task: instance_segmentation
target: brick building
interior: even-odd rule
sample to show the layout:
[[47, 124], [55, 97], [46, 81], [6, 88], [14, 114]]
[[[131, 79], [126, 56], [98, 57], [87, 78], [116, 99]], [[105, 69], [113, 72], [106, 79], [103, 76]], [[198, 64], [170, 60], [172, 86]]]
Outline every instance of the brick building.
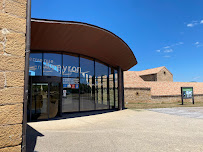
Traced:
[[[124, 72], [124, 77], [125, 97], [125, 101], [129, 103], [131, 102], [135, 103], [150, 102], [158, 103], [171, 102], [180, 102], [181, 100], [181, 87], [193, 87], [194, 91], [194, 98], [195, 102], [202, 102], [203, 100], [203, 83], [191, 82], [173, 82], [173, 76], [171, 72], [165, 67], [159, 67], [157, 68], [140, 71], [128, 71]], [[192, 101], [192, 99], [187, 99], [188, 102]]]

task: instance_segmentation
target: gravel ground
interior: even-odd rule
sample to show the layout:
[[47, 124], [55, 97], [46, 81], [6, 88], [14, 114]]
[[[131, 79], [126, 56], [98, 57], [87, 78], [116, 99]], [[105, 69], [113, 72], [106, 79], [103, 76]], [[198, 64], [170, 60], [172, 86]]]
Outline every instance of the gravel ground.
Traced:
[[203, 108], [163, 108], [165, 109], [135, 110], [128, 110], [119, 111], [96, 115], [65, 119], [30, 123], [28, 125], [27, 145], [28, 149], [27, 151], [52, 152], [177, 152], [203, 152], [203, 125], [202, 114]]

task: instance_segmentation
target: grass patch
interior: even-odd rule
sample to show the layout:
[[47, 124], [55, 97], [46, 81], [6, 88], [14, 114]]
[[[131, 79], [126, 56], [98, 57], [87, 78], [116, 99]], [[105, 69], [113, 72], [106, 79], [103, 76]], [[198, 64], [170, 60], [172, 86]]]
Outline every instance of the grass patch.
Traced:
[[174, 103], [129, 103], [125, 105], [126, 108], [131, 109], [144, 109], [159, 108], [165, 108], [180, 107], [203, 107], [203, 102], [197, 102], [194, 104], [193, 104], [190, 102], [185, 102], [183, 106], [181, 102], [176, 102]]

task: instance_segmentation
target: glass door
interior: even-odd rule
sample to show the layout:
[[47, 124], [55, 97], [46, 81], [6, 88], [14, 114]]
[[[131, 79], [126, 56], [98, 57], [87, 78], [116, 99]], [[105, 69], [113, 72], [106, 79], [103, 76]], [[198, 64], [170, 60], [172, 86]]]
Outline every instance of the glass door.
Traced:
[[46, 83], [32, 83], [31, 86], [31, 98], [29, 98], [29, 105], [31, 120], [49, 120], [47, 119], [52, 118], [56, 117], [59, 112], [60, 94], [60, 83], [58, 82], [48, 82]]
[[60, 84], [55, 82], [53, 82], [49, 84], [50, 88], [49, 95], [49, 118], [53, 118], [57, 116], [56, 115], [58, 114], [59, 105], [60, 97]]
[[48, 83], [33, 83], [32, 86], [32, 94], [31, 111], [31, 119], [33, 120], [37, 120], [48, 119]]

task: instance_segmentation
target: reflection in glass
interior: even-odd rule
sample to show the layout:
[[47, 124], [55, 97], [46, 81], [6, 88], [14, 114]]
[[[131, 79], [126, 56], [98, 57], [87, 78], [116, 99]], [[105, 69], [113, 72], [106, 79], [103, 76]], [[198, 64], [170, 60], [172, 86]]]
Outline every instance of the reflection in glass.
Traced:
[[115, 100], [114, 96], [115, 98], [114, 89], [114, 69], [113, 68], [109, 68], [109, 95], [110, 105], [110, 109], [111, 109], [115, 108], [114, 101], [115, 103], [114, 98]]
[[29, 75], [32, 76], [42, 76], [42, 53], [32, 53], [30, 54], [29, 63]]
[[75, 56], [65, 55], [63, 55], [63, 67], [62, 69], [63, 77], [79, 77], [79, 70], [80, 72], [79, 63], [79, 57]]
[[72, 112], [79, 111], [79, 79], [77, 78], [63, 78], [63, 88], [62, 105], [62, 112]]
[[48, 112], [47, 108], [48, 104], [48, 83], [33, 83], [32, 86], [32, 104], [31, 109], [32, 119], [36, 120], [39, 119], [37, 120], [44, 119], [48, 119]]
[[115, 108], [118, 108], [118, 74], [117, 70], [114, 70], [115, 75], [114, 73], [115, 77]]
[[60, 78], [61, 74], [61, 61], [62, 59], [61, 54], [45, 53], [44, 52], [43, 68], [43, 75], [46, 76], [59, 76]]
[[108, 109], [107, 91], [107, 84], [108, 70], [108, 66], [105, 65], [101, 63], [97, 62], [95, 62], [95, 67], [96, 83], [96, 90], [95, 97], [96, 105], [96, 109]]
[[60, 98], [60, 94], [59, 83], [55, 83], [53, 81], [50, 85], [50, 95], [49, 110], [49, 118], [53, 118], [57, 115], [58, 111], [58, 107]]
[[94, 97], [95, 99], [95, 89], [94, 82], [95, 84], [94, 71], [94, 61], [86, 58], [80, 58], [80, 65], [81, 69], [80, 80], [80, 109], [81, 111], [94, 110], [95, 106]]

